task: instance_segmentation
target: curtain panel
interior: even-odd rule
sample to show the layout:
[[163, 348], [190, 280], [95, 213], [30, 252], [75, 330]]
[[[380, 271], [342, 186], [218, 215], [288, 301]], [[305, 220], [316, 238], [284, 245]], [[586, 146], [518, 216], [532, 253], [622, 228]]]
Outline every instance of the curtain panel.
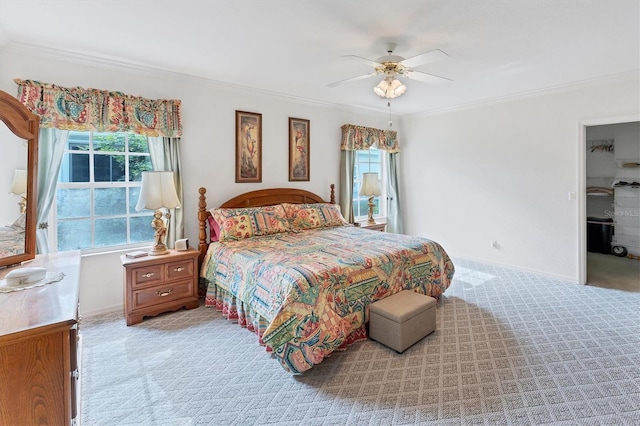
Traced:
[[109, 132], [129, 132], [152, 137], [178, 137], [182, 136], [181, 111], [181, 100], [152, 100], [104, 90], [82, 88], [78, 87], [70, 88], [28, 80], [15, 79], [14, 81], [18, 86], [18, 99], [32, 112], [40, 117], [40, 127], [53, 128], [65, 130]]
[[362, 150], [366, 150], [373, 146], [378, 149], [386, 151], [390, 153], [395, 153], [399, 152], [399, 145], [397, 137], [397, 132], [392, 130], [385, 130], [349, 124], [346, 124], [341, 127], [342, 133], [341, 150], [345, 151]]

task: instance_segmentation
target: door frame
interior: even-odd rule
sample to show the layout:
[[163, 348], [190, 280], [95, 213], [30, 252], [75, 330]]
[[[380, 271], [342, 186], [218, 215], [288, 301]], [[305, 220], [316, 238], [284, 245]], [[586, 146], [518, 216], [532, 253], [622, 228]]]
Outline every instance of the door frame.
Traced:
[[578, 195], [577, 199], [579, 200], [578, 207], [578, 247], [579, 251], [578, 260], [578, 284], [586, 284], [587, 274], [587, 263], [586, 230], [587, 230], [586, 221], [586, 129], [593, 126], [617, 124], [640, 121], [640, 114], [632, 115], [609, 117], [596, 119], [582, 120], [578, 122]]

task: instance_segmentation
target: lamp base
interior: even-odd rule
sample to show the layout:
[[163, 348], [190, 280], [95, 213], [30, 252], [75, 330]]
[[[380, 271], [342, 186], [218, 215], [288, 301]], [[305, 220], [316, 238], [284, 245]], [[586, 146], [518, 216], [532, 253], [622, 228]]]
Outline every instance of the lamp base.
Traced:
[[169, 254], [169, 250], [165, 244], [156, 244], [156, 246], [155, 244], [150, 252], [149, 250], [149, 255], [153, 256], [164, 255]]
[[[168, 254], [169, 252], [165, 243], [166, 236], [167, 232], [166, 222], [163, 218], [163, 214], [161, 209], [157, 209], [154, 213], [154, 218], [152, 221], [152, 226], [155, 231], [155, 243], [152, 249], [149, 254], [153, 256], [162, 255]], [[170, 219], [170, 214], [167, 209], [166, 217]]]
[[367, 223], [371, 225], [372, 224], [376, 224], [376, 223], [373, 217], [373, 212], [375, 205], [374, 201], [373, 200], [374, 197], [373, 196], [369, 198], [368, 203], [368, 219]]

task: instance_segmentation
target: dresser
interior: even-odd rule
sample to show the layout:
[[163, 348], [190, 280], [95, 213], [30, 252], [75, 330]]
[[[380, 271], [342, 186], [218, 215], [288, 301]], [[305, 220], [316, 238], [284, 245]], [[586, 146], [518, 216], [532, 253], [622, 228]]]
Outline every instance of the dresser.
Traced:
[[[47, 274], [64, 273], [62, 280], [41, 286], [10, 292], [0, 292], [0, 425], [33, 425], [38, 424], [61, 425], [75, 424], [78, 420], [80, 399], [78, 340], [78, 304], [80, 261], [80, 252], [73, 251], [55, 254], [41, 255], [23, 265], [47, 268]], [[8, 273], [9, 270], [0, 270], [0, 280]]]
[[124, 305], [126, 324], [131, 325], [141, 322], [145, 316], [154, 316], [169, 311], [174, 311], [184, 307], [188, 309], [199, 307], [198, 292], [198, 275], [197, 264], [199, 252], [193, 248], [185, 251], [170, 250], [169, 254], [156, 256], [146, 256], [132, 259], [122, 254], [121, 259], [124, 269]]

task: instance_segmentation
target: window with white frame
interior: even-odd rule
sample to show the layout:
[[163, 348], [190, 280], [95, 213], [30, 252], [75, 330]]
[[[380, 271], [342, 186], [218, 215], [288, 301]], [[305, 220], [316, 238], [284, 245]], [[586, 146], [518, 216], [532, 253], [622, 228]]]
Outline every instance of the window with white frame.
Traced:
[[374, 217], [381, 217], [386, 210], [386, 194], [385, 187], [382, 183], [384, 180], [383, 154], [379, 149], [372, 148], [365, 150], [357, 150], [355, 157], [353, 184], [353, 212], [355, 221], [359, 221], [367, 219], [368, 215], [368, 197], [359, 195], [362, 184], [363, 173], [370, 172], [374, 172], [378, 173], [382, 195], [374, 197]]
[[52, 210], [54, 229], [50, 229], [51, 246], [59, 251], [103, 248], [152, 241], [154, 237], [150, 224], [153, 212], [146, 210], [136, 213], [135, 208], [140, 189], [142, 172], [152, 170], [150, 155], [146, 136], [129, 133], [107, 133], [70, 131], [57, 184], [55, 204]]

